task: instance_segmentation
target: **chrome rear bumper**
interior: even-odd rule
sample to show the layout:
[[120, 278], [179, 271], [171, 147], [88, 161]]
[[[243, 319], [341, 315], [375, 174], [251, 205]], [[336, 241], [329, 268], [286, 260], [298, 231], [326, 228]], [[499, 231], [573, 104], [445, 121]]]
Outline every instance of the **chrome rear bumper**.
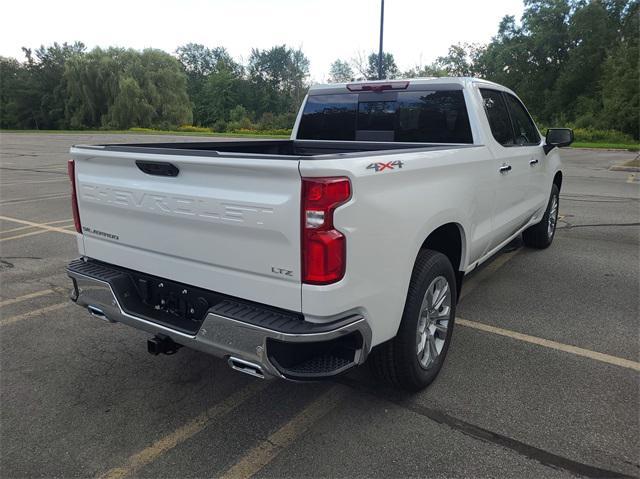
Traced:
[[[196, 334], [191, 335], [128, 313], [123, 309], [111, 284], [103, 276], [99, 279], [75, 270], [72, 262], [66, 270], [75, 287], [70, 298], [77, 304], [86, 308], [92, 316], [113, 323], [122, 323], [155, 335], [167, 336], [177, 343], [227, 360], [232, 368], [255, 376], [274, 377], [297, 380], [310, 379], [333, 376], [364, 362], [371, 347], [371, 330], [365, 319], [360, 315], [351, 315], [339, 321], [332, 322], [336, 329], [328, 329], [326, 325], [317, 325], [300, 320], [305, 326], [305, 332], [297, 333], [280, 331], [241, 321], [213, 311], [216, 308], [210, 308]], [[358, 347], [354, 351], [352, 360], [338, 362], [334, 369], [324, 375], [316, 360], [315, 365], [305, 367], [303, 372], [283, 366], [269, 353], [269, 348], [278, 349], [275, 343], [301, 346], [306, 342], [310, 348], [346, 337], [359, 335]]]

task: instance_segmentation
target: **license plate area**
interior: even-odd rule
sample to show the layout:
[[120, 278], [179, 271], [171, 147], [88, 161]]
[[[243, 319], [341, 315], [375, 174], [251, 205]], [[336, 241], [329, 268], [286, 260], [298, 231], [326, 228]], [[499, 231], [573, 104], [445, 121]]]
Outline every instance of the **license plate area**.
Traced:
[[125, 312], [153, 322], [159, 323], [176, 330], [195, 335], [199, 329], [209, 309], [224, 299], [223, 295], [199, 288], [136, 272], [126, 272], [113, 285], [115, 294]]

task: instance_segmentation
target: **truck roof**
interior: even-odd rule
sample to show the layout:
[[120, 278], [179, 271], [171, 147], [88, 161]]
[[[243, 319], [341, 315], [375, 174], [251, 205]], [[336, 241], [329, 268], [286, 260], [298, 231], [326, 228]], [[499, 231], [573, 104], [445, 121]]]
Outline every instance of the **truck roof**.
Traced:
[[406, 78], [379, 80], [362, 80], [345, 83], [338, 83], [320, 84], [312, 85], [309, 90], [309, 95], [330, 94], [348, 91], [352, 91], [362, 85], [371, 85], [398, 84], [407, 83], [407, 87], [400, 89], [417, 90], [424, 90], [432, 86], [436, 88], [461, 89], [474, 83], [481, 83], [494, 88], [504, 90], [513, 93], [512, 91], [503, 86], [493, 82], [479, 78], [469, 77], [423, 77], [419, 78]]

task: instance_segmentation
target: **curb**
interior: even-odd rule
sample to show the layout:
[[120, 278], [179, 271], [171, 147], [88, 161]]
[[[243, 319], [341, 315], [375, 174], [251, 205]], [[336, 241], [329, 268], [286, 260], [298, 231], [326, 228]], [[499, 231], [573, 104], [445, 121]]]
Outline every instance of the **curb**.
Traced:
[[574, 147], [572, 146], [568, 148], [574, 150], [599, 151], [621, 152], [626, 152], [637, 153], [637, 150], [634, 150], [626, 148], [601, 148], [579, 147]]
[[632, 172], [640, 172], [640, 167], [624, 166], [618, 165], [614, 165], [609, 168], [609, 171], [613, 171]]

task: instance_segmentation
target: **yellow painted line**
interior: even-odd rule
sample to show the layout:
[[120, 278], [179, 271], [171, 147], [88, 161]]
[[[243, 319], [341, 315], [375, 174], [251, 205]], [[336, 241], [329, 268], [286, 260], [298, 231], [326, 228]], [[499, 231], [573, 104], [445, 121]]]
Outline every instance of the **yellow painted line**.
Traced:
[[49, 231], [61, 232], [62, 233], [76, 235], [76, 232], [71, 232], [62, 228], [57, 227], [48, 225], [42, 223], [38, 223], [11, 217], [4, 216], [0, 216], [0, 220], [8, 221], [30, 226], [35, 227]]
[[71, 304], [71, 301], [65, 301], [64, 303], [60, 303], [41, 308], [25, 313], [5, 318], [0, 319], [0, 326], [5, 326], [11, 324], [43, 314], [49, 312], [61, 309]]
[[[0, 231], [0, 233], [6, 233], [18, 231], [27, 229], [34, 228], [33, 226], [20, 226], [22, 227], [18, 227], [6, 230]], [[69, 222], [73, 222], [73, 219], [65, 219], [63, 220], [59, 220], [43, 223], [41, 224], [46, 225], [51, 225]]]
[[633, 361], [618, 357], [602, 353], [537, 337], [481, 323], [460, 318], [456, 318], [455, 324], [498, 335], [506, 337], [548, 348], [573, 354], [579, 356], [633, 370], [640, 371], [640, 362]]
[[461, 300], [477, 288], [487, 276], [489, 276], [493, 274], [520, 252], [521, 248], [499, 255], [487, 265], [486, 265], [472, 277], [468, 280], [463, 282], [461, 294], [459, 300]]
[[240, 406], [249, 398], [266, 387], [269, 382], [260, 380], [254, 380], [246, 386], [213, 406], [184, 425], [160, 439], [148, 447], [129, 457], [125, 465], [121, 467], [114, 468], [99, 476], [99, 479], [119, 479], [134, 474], [141, 468], [149, 464], [168, 451], [200, 432], [214, 420], [229, 413]]
[[15, 298], [0, 301], [0, 307], [5, 306], [32, 299], [51, 294], [57, 292], [52, 289], [46, 289], [39, 291], [35, 292], [26, 294]]
[[251, 477], [271, 462], [281, 452], [288, 447], [314, 424], [338, 405], [345, 395], [345, 390], [338, 386], [333, 386], [330, 390], [318, 398], [287, 423], [257, 446], [252, 449], [222, 475], [222, 479], [243, 479]]
[[[31, 232], [18, 235], [16, 235], [4, 238], [0, 238], [0, 242], [17, 239], [37, 235], [48, 233], [52, 233], [52, 231], [46, 230], [39, 230], [37, 231]], [[74, 235], [75, 233], [75, 226], [73, 225], [71, 226], [74, 228], [73, 233]], [[70, 230], [65, 232], [70, 233]]]

